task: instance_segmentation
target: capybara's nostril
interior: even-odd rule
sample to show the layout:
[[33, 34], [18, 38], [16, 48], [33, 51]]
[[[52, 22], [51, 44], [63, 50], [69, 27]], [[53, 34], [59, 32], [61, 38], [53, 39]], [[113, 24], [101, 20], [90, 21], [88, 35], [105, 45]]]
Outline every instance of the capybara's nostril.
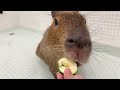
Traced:
[[70, 44], [74, 44], [76, 42], [72, 39], [69, 39], [66, 41]]
[[66, 45], [69, 47], [74, 47], [75, 45], [75, 40], [73, 39], [67, 39], [66, 41]]

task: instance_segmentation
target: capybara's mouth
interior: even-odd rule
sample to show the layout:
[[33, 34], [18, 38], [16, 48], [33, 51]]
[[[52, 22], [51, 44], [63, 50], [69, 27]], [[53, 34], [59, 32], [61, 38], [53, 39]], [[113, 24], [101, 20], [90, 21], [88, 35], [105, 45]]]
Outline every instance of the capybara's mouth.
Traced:
[[79, 61], [80, 61], [79, 58], [78, 58], [76, 53], [72, 52], [67, 52], [67, 58], [72, 60], [78, 65], [76, 66], [80, 66], [81, 65]]
[[76, 62], [75, 62], [77, 65], [78, 68], [80, 65], [80, 63]]
[[82, 48], [84, 49], [74, 48], [76, 49], [72, 48], [74, 49], [66, 49], [65, 55], [66, 57], [71, 59], [79, 65], [77, 66], [80, 66], [87, 63], [89, 60], [90, 52], [89, 48]]

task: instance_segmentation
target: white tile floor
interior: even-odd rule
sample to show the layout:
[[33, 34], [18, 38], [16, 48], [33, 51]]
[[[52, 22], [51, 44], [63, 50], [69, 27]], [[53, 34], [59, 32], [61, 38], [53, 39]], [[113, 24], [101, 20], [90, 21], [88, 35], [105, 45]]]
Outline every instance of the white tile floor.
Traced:
[[[53, 79], [53, 77], [49, 70], [47, 65], [41, 60], [36, 56], [35, 52], [36, 48], [40, 41], [42, 37], [41, 32], [33, 30], [26, 29], [20, 28], [16, 28], [18, 29], [15, 29], [3, 31], [0, 32], [0, 78], [4, 79], [5, 78], [10, 79], [8, 78], [17, 79]], [[89, 79], [90, 78], [106, 78], [104, 79], [111, 78], [119, 78], [120, 80], [120, 58], [109, 55], [105, 53], [100, 53], [94, 52], [95, 54], [91, 56], [90, 62], [79, 69], [79, 73], [83, 75], [84, 77]], [[12, 35], [8, 35], [12, 33], [15, 33]]]
[[[0, 78], [31, 78], [29, 79], [33, 78], [37, 79], [38, 78], [40, 79], [53, 78], [52, 74], [50, 73], [46, 64], [44, 64], [44, 62], [37, 57], [36, 58], [35, 51], [37, 46], [41, 39], [41, 34], [39, 32], [35, 32], [28, 30], [29, 31], [22, 29], [16, 29], [6, 32], [0, 32]], [[16, 33], [13, 35], [8, 35], [11, 33]]]

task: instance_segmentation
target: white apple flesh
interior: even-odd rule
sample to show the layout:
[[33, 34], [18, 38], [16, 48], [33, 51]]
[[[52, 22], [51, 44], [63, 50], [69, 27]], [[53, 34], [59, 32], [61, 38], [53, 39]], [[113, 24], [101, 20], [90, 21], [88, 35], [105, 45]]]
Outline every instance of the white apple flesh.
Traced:
[[72, 60], [65, 58], [61, 58], [58, 62], [58, 67], [60, 72], [63, 73], [64, 73], [65, 69], [68, 68], [71, 70], [72, 74], [76, 74], [77, 72], [77, 63], [76, 63]]

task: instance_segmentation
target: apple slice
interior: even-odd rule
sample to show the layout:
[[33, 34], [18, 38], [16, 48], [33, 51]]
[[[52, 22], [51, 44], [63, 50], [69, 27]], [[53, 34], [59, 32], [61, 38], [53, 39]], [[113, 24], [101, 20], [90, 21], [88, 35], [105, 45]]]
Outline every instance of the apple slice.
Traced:
[[77, 72], [77, 64], [72, 60], [65, 58], [61, 58], [58, 62], [58, 67], [60, 72], [63, 73], [64, 73], [65, 69], [68, 68], [71, 70], [72, 74], [76, 74]]

